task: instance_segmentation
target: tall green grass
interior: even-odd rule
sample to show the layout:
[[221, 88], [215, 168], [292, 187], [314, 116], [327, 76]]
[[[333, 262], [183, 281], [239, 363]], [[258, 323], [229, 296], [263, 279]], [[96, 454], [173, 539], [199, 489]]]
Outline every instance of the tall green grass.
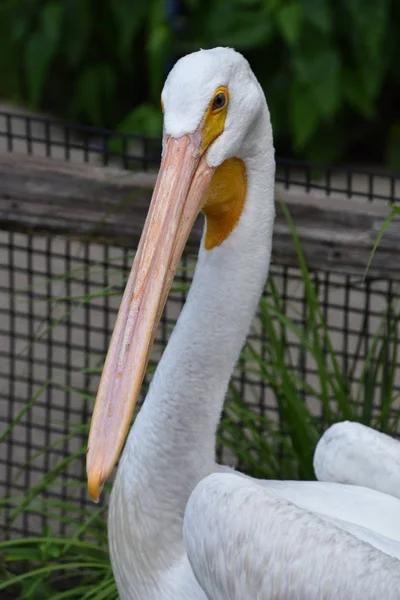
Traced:
[[[265, 413], [251, 408], [241, 399], [241, 382], [234, 378], [231, 383], [218, 435], [220, 446], [235, 459], [242, 470], [260, 478], [313, 479], [313, 452], [323, 426], [345, 419], [356, 420], [394, 435], [398, 430], [398, 418], [391, 408], [398, 398], [396, 386], [399, 340], [399, 308], [392, 303], [382, 315], [371, 340], [366, 340], [366, 328], [361, 325], [352, 358], [345, 368], [340, 364], [321, 304], [313, 276], [308, 270], [298, 237], [287, 209], [283, 206], [297, 252], [301, 283], [305, 297], [305, 311], [301, 316], [288, 309], [287, 300], [282, 300], [278, 281], [271, 276], [268, 282], [268, 293], [260, 302], [256, 333], [263, 331], [268, 341], [262, 351], [251, 335], [239, 359], [247, 378], [264, 383], [269, 389], [276, 407], [275, 412]], [[0, 541], [0, 597], [24, 600], [41, 600], [45, 599], [113, 600], [118, 598], [108, 556], [105, 506], [82, 507], [78, 502], [61, 500], [51, 493], [65, 482], [65, 470], [75, 464], [78, 473], [87, 448], [77, 443], [77, 449], [51, 466], [38, 483], [20, 495], [16, 494], [0, 500], [0, 517], [5, 516], [10, 527], [26, 514], [46, 518], [47, 524], [38, 536]], [[87, 433], [88, 423], [75, 424], [66, 433], [31, 457], [32, 465], [57, 446], [62, 448], [68, 440], [81, 440]], [[0, 440], [2, 444], [51, 383], [47, 381], [8, 427]], [[314, 362], [315, 377], [311, 380], [301, 378], [301, 364], [305, 356]], [[85, 481], [71, 481], [68, 485], [79, 493], [86, 485]], [[86, 369], [86, 375], [98, 376], [99, 368]], [[78, 300], [83, 303], [91, 302], [94, 296], [83, 296]], [[31, 465], [26, 464], [15, 477], [20, 478]], [[175, 291], [186, 292], [184, 283], [175, 286]], [[116, 294], [112, 286], [104, 289], [103, 294]], [[91, 396], [83, 394], [85, 400], [94, 401]]]
[[[272, 276], [268, 282], [268, 296], [261, 299], [259, 307], [259, 320], [267, 338], [266, 354], [262, 357], [252, 341], [248, 341], [242, 353], [246, 372], [257, 380], [265, 382], [273, 392], [278, 418], [263, 415], [251, 410], [241, 399], [237, 385], [231, 384], [219, 439], [239, 458], [241, 469], [257, 477], [289, 479], [314, 479], [312, 460], [315, 446], [321, 434], [322, 422], [325, 427], [342, 420], [357, 421], [392, 435], [397, 435], [399, 415], [391, 409], [400, 397], [395, 383], [399, 358], [399, 307], [393, 302], [389, 302], [372, 335], [365, 326], [366, 312], [354, 345], [355, 349], [345, 369], [339, 362], [335, 346], [330, 334], [318, 296], [318, 290], [308, 269], [296, 231], [287, 208], [282, 205], [295, 245], [305, 298], [305, 315], [290, 317]], [[301, 362], [305, 355], [313, 361], [316, 374], [312, 382], [301, 377]], [[293, 342], [298, 345], [297, 360], [293, 357]], [[290, 336], [292, 343], [287, 343]]]
[[364, 278], [367, 276], [374, 256], [377, 249], [381, 241], [383, 236], [388, 228], [391, 222], [396, 218], [400, 218], [400, 205], [393, 203], [389, 203], [391, 210], [389, 214], [384, 221], [378, 235], [371, 252], [366, 268]]

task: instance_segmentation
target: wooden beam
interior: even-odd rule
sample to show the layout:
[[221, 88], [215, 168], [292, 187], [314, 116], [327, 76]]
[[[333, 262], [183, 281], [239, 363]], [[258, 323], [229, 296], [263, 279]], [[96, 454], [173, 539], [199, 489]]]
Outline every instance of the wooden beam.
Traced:
[[[73, 163], [10, 153], [0, 154], [0, 228], [22, 232], [59, 234], [79, 239], [136, 248], [143, 225], [155, 180], [155, 173], [131, 172], [113, 168]], [[327, 195], [320, 191], [307, 193], [299, 186], [292, 186], [287, 189], [277, 185], [277, 217], [275, 226], [273, 259], [275, 263], [296, 266], [298, 262], [290, 231], [280, 208], [280, 200], [287, 204], [298, 232], [309, 267], [313, 269], [331, 270], [360, 275], [364, 272], [371, 250], [383, 223], [390, 210], [386, 203], [379, 200], [369, 202], [364, 199], [349, 198], [336, 194]], [[377, 250], [370, 271], [370, 276], [400, 279], [400, 220], [394, 220], [386, 231]], [[197, 251], [203, 223], [201, 216], [197, 221], [188, 242], [188, 251]]]

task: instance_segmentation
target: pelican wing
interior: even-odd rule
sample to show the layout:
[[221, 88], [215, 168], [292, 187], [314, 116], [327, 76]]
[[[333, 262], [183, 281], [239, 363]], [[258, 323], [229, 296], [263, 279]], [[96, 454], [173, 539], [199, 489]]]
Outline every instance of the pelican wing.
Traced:
[[[343, 529], [355, 535], [360, 539], [368, 542], [377, 548], [400, 559], [400, 501], [392, 496], [364, 487], [326, 482], [278, 481], [267, 481], [259, 481], [259, 484], [276, 493], [282, 498], [302, 509], [317, 515], [326, 520], [339, 525]], [[391, 540], [386, 544], [385, 540]]]
[[342, 422], [332, 426], [324, 433], [317, 446], [314, 457], [314, 468], [318, 480], [352, 484], [366, 487], [400, 498], [400, 442], [387, 435], [355, 422]]
[[400, 585], [400, 564], [398, 560], [382, 552], [335, 525], [287, 501], [273, 490], [254, 481], [234, 474], [218, 473], [203, 479], [191, 495], [186, 509], [184, 523], [184, 540], [190, 563], [198, 581], [210, 600], [242, 600], [246, 598], [265, 600], [332, 600], [351, 598], [398, 600]]

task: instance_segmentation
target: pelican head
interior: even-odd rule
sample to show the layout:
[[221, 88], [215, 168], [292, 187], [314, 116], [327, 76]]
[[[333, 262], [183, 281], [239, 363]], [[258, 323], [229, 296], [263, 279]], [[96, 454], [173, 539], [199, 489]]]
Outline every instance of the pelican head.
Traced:
[[211, 50], [204, 50], [185, 56], [177, 62], [166, 80], [161, 98], [164, 111], [164, 140], [169, 136], [177, 140], [188, 134], [198, 146], [198, 151], [206, 154], [207, 165], [217, 167], [225, 160], [240, 153], [245, 137], [251, 129], [251, 125], [265, 103], [263, 92], [248, 63], [242, 55], [230, 48], [216, 48]]
[[222, 244], [235, 228], [240, 218], [246, 197], [246, 171], [242, 158], [243, 149], [247, 147], [258, 117], [266, 106], [262, 90], [244, 57], [232, 49], [217, 48], [193, 53], [178, 61], [167, 78], [161, 98], [164, 115], [163, 148], [161, 164], [146, 222], [121, 304], [100, 383], [90, 429], [87, 458], [88, 489], [91, 497], [96, 501], [119, 456], [127, 434], [150, 354], [155, 334], [178, 264], [191, 229], [199, 211], [203, 209], [207, 218], [207, 230], [204, 243], [206, 250], [210, 251]]

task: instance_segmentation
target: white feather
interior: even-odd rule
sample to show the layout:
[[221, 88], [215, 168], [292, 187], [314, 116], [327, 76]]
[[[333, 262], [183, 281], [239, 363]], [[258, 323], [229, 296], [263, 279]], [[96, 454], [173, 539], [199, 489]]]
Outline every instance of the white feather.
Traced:
[[[167, 80], [162, 96], [165, 109], [165, 133], [175, 136], [195, 131], [216, 88], [226, 84], [230, 89], [230, 102], [225, 129], [206, 154], [210, 164], [217, 165], [233, 155], [243, 159], [247, 174], [247, 194], [244, 210], [236, 228], [221, 245], [208, 252], [201, 243], [195, 275], [186, 303], [155, 374], [146, 399], [127, 440], [111, 496], [109, 515], [109, 541], [112, 564], [121, 600], [183, 600], [272, 598], [279, 600], [299, 598], [357, 598], [349, 592], [366, 589], [365, 599], [374, 597], [368, 584], [358, 583], [360, 576], [378, 585], [379, 576], [386, 600], [395, 599], [393, 584], [398, 585], [399, 563], [387, 554], [398, 555], [400, 501], [385, 494], [337, 484], [284, 482], [253, 482], [244, 476], [223, 476], [215, 460], [216, 432], [229, 380], [253, 318], [265, 282], [270, 260], [274, 215], [274, 152], [269, 112], [263, 93], [246, 60], [233, 50], [220, 48], [191, 54], [177, 63]], [[248, 581], [254, 586], [274, 581], [276, 596], [258, 595], [256, 590], [240, 594], [242, 573], [235, 568], [243, 563], [252, 575]], [[213, 576], [208, 563], [201, 565], [202, 557], [213, 564], [224, 587], [208, 588]], [[303, 595], [284, 595], [298, 583]], [[184, 514], [190, 497], [185, 524], [185, 544], [183, 538]], [[198, 543], [199, 538], [206, 545], [206, 558]], [[235, 563], [223, 561], [236, 552]], [[217, 559], [211, 555], [221, 546]], [[260, 562], [263, 551], [267, 562]], [[221, 476], [208, 478], [215, 472]], [[254, 489], [254, 507], [251, 500]]]
[[400, 572], [399, 562], [319, 517], [295, 506], [270, 489], [259, 485], [255, 481], [228, 474], [217, 474], [205, 478], [192, 493], [186, 509], [184, 525], [184, 538], [191, 566], [209, 600], [328, 600], [349, 599], [376, 600], [380, 598], [387, 600], [399, 600]]
[[317, 445], [314, 457], [314, 468], [317, 478], [321, 481], [328, 481], [368, 487], [391, 495], [400, 498], [400, 442], [387, 435], [355, 422], [342, 422], [331, 426], [324, 434]]

